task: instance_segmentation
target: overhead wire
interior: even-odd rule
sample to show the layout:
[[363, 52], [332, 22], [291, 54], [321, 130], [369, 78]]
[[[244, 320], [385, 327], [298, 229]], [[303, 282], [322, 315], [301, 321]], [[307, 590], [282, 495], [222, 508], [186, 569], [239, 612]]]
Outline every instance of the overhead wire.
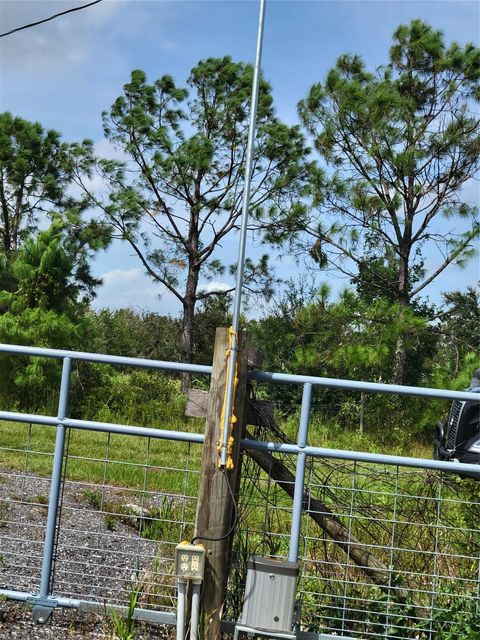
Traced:
[[0, 34], [0, 38], [10, 35], [14, 33], [42, 24], [55, 19], [66, 14], [78, 11], [102, 2], [102, 0], [94, 0], [87, 4], [77, 7], [62, 11], [47, 18], [18, 27], [4, 33]]

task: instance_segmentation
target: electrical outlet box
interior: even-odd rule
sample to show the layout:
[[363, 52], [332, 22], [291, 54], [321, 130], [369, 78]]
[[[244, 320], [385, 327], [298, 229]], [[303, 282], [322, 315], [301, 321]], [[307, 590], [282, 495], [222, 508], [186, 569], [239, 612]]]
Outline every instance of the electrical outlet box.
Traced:
[[196, 545], [185, 543], [181, 543], [176, 547], [175, 558], [175, 572], [177, 577], [198, 582], [203, 582], [205, 562], [205, 548], [201, 545]]
[[237, 623], [256, 629], [290, 633], [292, 628], [296, 588], [298, 573], [298, 563], [265, 558], [258, 556], [252, 556], [248, 563], [248, 567], [244, 597], [243, 610]]

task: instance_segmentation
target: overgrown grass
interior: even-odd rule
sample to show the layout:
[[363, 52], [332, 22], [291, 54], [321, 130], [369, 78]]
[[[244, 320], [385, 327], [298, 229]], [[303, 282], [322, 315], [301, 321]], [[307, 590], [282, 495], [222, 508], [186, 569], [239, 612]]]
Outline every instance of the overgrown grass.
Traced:
[[[462, 612], [471, 600], [465, 586], [469, 589], [474, 569], [471, 558], [479, 549], [472, 536], [463, 532], [478, 529], [478, 520], [468, 503], [478, 503], [477, 485], [452, 476], [443, 485], [442, 523], [448, 525], [435, 542], [438, 487], [438, 474], [385, 471], [345, 462], [340, 464], [316, 460], [321, 480], [309, 476], [311, 494], [322, 500], [348, 525], [348, 513], [354, 501], [355, 517], [351, 523], [351, 534], [374, 550], [388, 567], [392, 564], [412, 590], [426, 590], [425, 605], [432, 587], [424, 577], [434, 573], [446, 579], [437, 579], [434, 588], [452, 587], [453, 593], [437, 596], [437, 616], [434, 622], [444, 635], [436, 635], [437, 640], [450, 638], [448, 629], [460, 629]], [[175, 542], [182, 521], [194, 519], [194, 508], [171, 496], [197, 496], [201, 457], [201, 446], [148, 438], [71, 429], [67, 438], [68, 456], [66, 479], [87, 483], [83, 496], [92, 508], [103, 512], [106, 530], [115, 530], [119, 521], [130, 520], [143, 538]], [[303, 570], [304, 618], [307, 628], [318, 631], [332, 630], [326, 621], [342, 617], [344, 598], [345, 554], [305, 519], [303, 523]], [[291, 498], [270, 483], [266, 474], [261, 471], [250, 488], [249, 500], [253, 507], [242, 513], [241, 527], [247, 538], [238, 537], [237, 554], [246, 560], [252, 552], [288, 557]], [[414, 621], [418, 611], [414, 602], [396, 603], [384, 598], [377, 586], [365, 585], [365, 576], [358, 570], [348, 569], [350, 604], [354, 610], [342, 631], [368, 633], [371, 638], [416, 637], [407, 633], [419, 632], [418, 638], [428, 638], [423, 621]], [[396, 428], [391, 415], [383, 429], [368, 427], [362, 435], [356, 425], [350, 428], [313, 412], [308, 444], [315, 446], [431, 458], [431, 446], [404, 428]], [[0, 422], [0, 468], [17, 469], [41, 476], [51, 476], [56, 428], [28, 424]], [[165, 495], [156, 506], [137, 519], [127, 512], [126, 500], [106, 498], [101, 489], [105, 485], [128, 489], [130, 496], [151, 491]], [[172, 430], [202, 432], [203, 420], [183, 419], [180, 402], [163, 411], [166, 427]], [[112, 401], [94, 418], [112, 422], [133, 423], [140, 410], [132, 404], [118, 416]], [[231, 608], [237, 616], [241, 607], [245, 564], [234, 564]], [[299, 419], [297, 414], [280, 421], [280, 426], [291, 439], [296, 440]], [[441, 614], [442, 606], [457, 611], [451, 624]], [[433, 556], [428, 554], [440, 541], [442, 552], [433, 568]], [[398, 547], [412, 552], [390, 554], [392, 539]], [[155, 424], [153, 402], [150, 406], [150, 424]], [[464, 616], [475, 634], [474, 620]], [[157, 583], [156, 570], [152, 570], [152, 585]], [[354, 494], [351, 486], [356, 471]], [[171, 587], [164, 590], [169, 598]]]

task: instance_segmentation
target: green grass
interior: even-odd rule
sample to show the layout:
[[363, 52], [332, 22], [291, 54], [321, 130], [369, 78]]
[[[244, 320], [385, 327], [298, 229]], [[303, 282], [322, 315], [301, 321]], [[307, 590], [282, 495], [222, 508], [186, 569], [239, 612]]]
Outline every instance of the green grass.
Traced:
[[[201, 446], [186, 443], [152, 439], [142, 437], [100, 433], [72, 429], [66, 443], [68, 450], [67, 479], [99, 484], [104, 482], [116, 486], [161, 491], [167, 493], [183, 493], [185, 487], [184, 470], [188, 461], [188, 469], [199, 470], [201, 455]], [[46, 426], [0, 422], [0, 440], [2, 444], [0, 451], [0, 466], [4, 469], [24, 469], [39, 476], [50, 476], [52, 469], [53, 452], [55, 445], [55, 428]], [[191, 421], [174, 424], [171, 428], [183, 431], [199, 430], [198, 422]], [[197, 474], [188, 473], [187, 478], [187, 491], [193, 491], [198, 481]]]
[[[99, 433], [71, 429], [67, 441], [69, 455], [66, 473], [68, 480], [86, 482], [82, 497], [94, 509], [103, 511], [106, 530], [114, 530], [119, 522], [126, 522], [126, 505], [145, 490], [167, 495], [148, 516], [131, 520], [141, 536], [149, 539], [175, 541], [184, 520], [194, 520], [194, 501], [186, 503], [170, 496], [197, 496], [202, 446], [143, 437]], [[388, 549], [394, 534], [397, 544], [405, 549], [432, 550], [438, 479], [433, 473], [404, 470], [397, 475], [395, 467], [356, 465], [355, 506], [357, 516], [352, 522], [352, 533], [358, 539], [377, 548], [376, 552], [387, 566], [390, 561]], [[478, 546], [465, 531], [479, 527], [470, 504], [478, 502], [478, 485], [453, 476], [443, 485], [442, 524], [449, 525], [438, 534], [443, 549], [434, 571], [450, 578], [437, 581], [439, 588], [450, 582], [455, 589], [469, 585], [478, 566], [467, 559], [456, 559], [454, 568], [447, 554], [473, 556]], [[271, 485], [268, 503], [263, 495], [269, 481], [263, 471], [248, 489], [253, 507], [240, 525], [247, 538], [240, 552], [246, 558], [254, 551], [288, 556], [291, 500], [280, 488]], [[51, 474], [56, 428], [18, 423], [0, 422], [0, 469], [17, 469], [47, 477]], [[376, 434], [340, 428], [331, 421], [323, 423], [313, 419], [309, 444], [322, 447], [370, 451], [431, 458], [430, 445], [407, 438], [403, 432], [392, 435], [388, 430]], [[317, 561], [325, 555], [340, 567], [335, 578], [343, 580], [342, 565], [346, 556], [330, 542], [321, 542], [322, 533], [305, 516], [303, 523], [305, 537], [304, 558], [304, 587], [319, 595], [330, 577]], [[352, 499], [352, 474], [354, 463], [317, 460], [313, 463], [323, 481], [311, 487], [313, 495], [323, 500], [337, 513], [347, 513]], [[335, 606], [335, 595], [331, 593], [320, 607], [317, 596], [305, 604], [304, 613], [314, 629], [320, 630]], [[433, 573], [432, 556], [406, 553], [395, 558], [395, 569], [412, 574]], [[369, 632], [375, 632], [386, 616], [378, 588], [358, 586], [358, 602], [369, 597], [379, 602], [379, 609], [370, 613]], [[203, 420], [185, 420], [173, 417], [168, 424], [171, 430], [202, 432]], [[103, 494], [102, 484], [128, 489], [128, 498], [121, 491], [113, 498]], [[298, 426], [298, 417], [282, 424], [293, 440]], [[421, 577], [405, 577], [415, 587], [422, 588]], [[43, 506], [44, 496], [36, 496], [32, 500]], [[243, 575], [238, 574], [236, 588], [240, 590]], [[192, 534], [188, 524], [183, 530], [185, 537]], [[390, 524], [396, 517], [398, 521], [394, 532]], [[400, 606], [399, 617], [409, 612]], [[273, 534], [265, 539], [264, 527]], [[354, 620], [351, 629], [362, 622]], [[395, 491], [402, 496], [395, 501]], [[378, 514], [378, 521], [369, 517]]]

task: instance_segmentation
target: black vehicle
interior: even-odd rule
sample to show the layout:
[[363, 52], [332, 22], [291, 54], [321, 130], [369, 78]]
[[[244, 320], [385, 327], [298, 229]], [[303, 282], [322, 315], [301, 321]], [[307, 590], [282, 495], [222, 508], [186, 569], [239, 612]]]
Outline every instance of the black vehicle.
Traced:
[[[453, 401], [446, 425], [440, 421], [435, 426], [434, 447], [434, 453], [435, 459], [453, 461], [472, 464], [480, 464], [480, 368], [473, 375], [470, 386], [466, 391], [479, 394], [479, 400], [461, 401], [457, 400]], [[475, 473], [474, 477], [480, 480], [479, 476]]]

